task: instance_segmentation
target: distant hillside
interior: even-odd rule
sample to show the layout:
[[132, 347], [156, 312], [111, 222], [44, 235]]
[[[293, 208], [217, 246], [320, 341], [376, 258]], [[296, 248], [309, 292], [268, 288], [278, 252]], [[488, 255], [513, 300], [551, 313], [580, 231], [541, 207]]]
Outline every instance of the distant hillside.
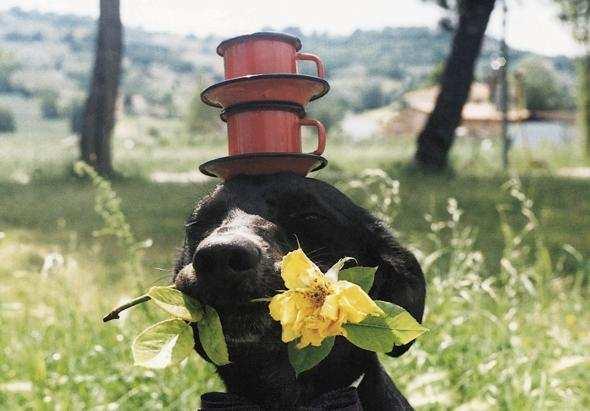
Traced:
[[[305, 35], [296, 28], [282, 29], [303, 39], [304, 49], [320, 55], [326, 63], [332, 87], [330, 102], [339, 101], [341, 105], [359, 109], [386, 104], [404, 92], [424, 82], [435, 67], [443, 61], [449, 48], [450, 33], [420, 27], [410, 28], [387, 28], [376, 31], [356, 31], [348, 36], [335, 36], [319, 33]], [[15, 8], [0, 14], [0, 58], [11, 58], [15, 69], [11, 70], [5, 89], [34, 96], [46, 90], [58, 91], [64, 103], [84, 96], [91, 71], [96, 21], [90, 18], [49, 13], [27, 12]], [[125, 96], [140, 95], [150, 107], [160, 107], [159, 113], [183, 112], [189, 98], [197, 88], [222, 78], [222, 61], [215, 53], [215, 48], [222, 39], [214, 36], [202, 38], [191, 35], [183, 36], [174, 34], [149, 32], [141, 29], [127, 27], [125, 31], [125, 57], [122, 89]], [[487, 39], [479, 66], [479, 74], [485, 73], [499, 47], [496, 40]], [[567, 57], [547, 59], [567, 79], [573, 78], [573, 66]], [[513, 60], [517, 61], [531, 53], [511, 50]], [[0, 72], [0, 93], [2, 77]]]

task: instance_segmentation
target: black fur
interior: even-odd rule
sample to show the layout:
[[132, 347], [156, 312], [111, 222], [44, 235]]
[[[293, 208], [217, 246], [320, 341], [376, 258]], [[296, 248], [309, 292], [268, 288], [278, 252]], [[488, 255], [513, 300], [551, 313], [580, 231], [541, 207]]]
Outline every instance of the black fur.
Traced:
[[[296, 377], [289, 363], [285, 346], [280, 339], [280, 325], [269, 317], [267, 304], [249, 302], [255, 298], [271, 296], [284, 287], [278, 266], [283, 255], [297, 247], [297, 241], [312, 260], [324, 271], [344, 256], [354, 257], [362, 266], [379, 266], [370, 294], [373, 298], [392, 302], [406, 308], [418, 321], [422, 319], [425, 297], [425, 282], [419, 264], [411, 253], [399, 245], [383, 224], [327, 183], [286, 173], [269, 176], [237, 177], [219, 186], [199, 203], [187, 222], [185, 245], [174, 272], [195, 261], [197, 275], [193, 277], [175, 275], [174, 281], [178, 288], [217, 309], [225, 332], [232, 363], [217, 369], [228, 391], [244, 397], [266, 408], [286, 410], [305, 404], [323, 393], [349, 385], [365, 374], [358, 391], [365, 410], [412, 409], [381, 366], [375, 353], [358, 349], [339, 336], [331, 354], [315, 368]], [[399, 357], [409, 346], [395, 348], [390, 355]], [[196, 336], [196, 348], [200, 355], [206, 357]]]

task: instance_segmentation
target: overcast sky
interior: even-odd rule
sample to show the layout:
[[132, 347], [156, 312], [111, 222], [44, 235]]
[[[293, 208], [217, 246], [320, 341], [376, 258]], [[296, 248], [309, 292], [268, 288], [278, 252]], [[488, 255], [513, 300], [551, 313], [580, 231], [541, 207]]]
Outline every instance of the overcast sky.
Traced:
[[[305, 31], [319, 30], [337, 34], [346, 34], [356, 29], [379, 28], [386, 26], [434, 26], [442, 14], [438, 7], [416, 0], [365, 0], [361, 1], [343, 0], [247, 0], [121, 0], [124, 24], [154, 30], [203, 35], [212, 33], [227, 36], [255, 31], [265, 26], [280, 28], [287, 26], [299, 26]], [[508, 0], [511, 9], [508, 40], [511, 46], [550, 55], [563, 54], [570, 55], [579, 54], [582, 50], [571, 38], [568, 28], [556, 19], [557, 12], [550, 0]], [[1, 0], [0, 10], [18, 6], [27, 10], [31, 9], [96, 16], [98, 11], [98, 0]], [[499, 36], [501, 27], [501, 14], [497, 6], [488, 30], [489, 35]]]

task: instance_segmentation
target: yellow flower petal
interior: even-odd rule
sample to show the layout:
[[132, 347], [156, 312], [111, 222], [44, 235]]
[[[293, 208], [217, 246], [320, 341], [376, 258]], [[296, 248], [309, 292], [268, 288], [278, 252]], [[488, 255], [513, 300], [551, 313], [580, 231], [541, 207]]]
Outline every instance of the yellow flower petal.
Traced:
[[299, 337], [299, 333], [298, 333], [293, 330], [289, 328], [283, 328], [282, 333], [282, 338], [281, 338], [283, 342], [287, 343]]
[[285, 255], [282, 260], [281, 271], [281, 275], [285, 283], [287, 289], [303, 288], [311, 285], [316, 278], [323, 276], [319, 268], [307, 257], [303, 251], [300, 248]]
[[338, 318], [339, 304], [339, 300], [338, 296], [333, 294], [326, 297], [325, 301], [321, 309], [320, 314], [325, 317], [331, 320], [337, 320]]
[[357, 323], [363, 320], [368, 315], [383, 315], [384, 313], [377, 305], [358, 285], [345, 281], [340, 281], [336, 283], [336, 294], [339, 298], [339, 306], [346, 312], [348, 322]]
[[282, 341], [287, 342], [300, 338], [296, 347], [301, 349], [309, 345], [320, 346], [323, 340], [328, 337], [340, 335], [345, 335], [344, 324], [361, 322], [369, 315], [382, 315], [383, 311], [376, 304], [358, 285], [345, 281], [331, 281], [325, 277], [316, 265], [299, 249], [287, 254], [282, 260], [281, 274], [288, 290], [272, 298], [269, 308], [272, 318], [280, 322], [282, 327]]

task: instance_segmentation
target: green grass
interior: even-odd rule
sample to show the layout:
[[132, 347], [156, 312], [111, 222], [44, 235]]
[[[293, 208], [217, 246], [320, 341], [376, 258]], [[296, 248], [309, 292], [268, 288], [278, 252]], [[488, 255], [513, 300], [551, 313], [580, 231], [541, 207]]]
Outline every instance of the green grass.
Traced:
[[[412, 246], [425, 268], [428, 282], [426, 325], [432, 330], [400, 359], [383, 359], [399, 387], [421, 409], [573, 409], [589, 409], [590, 401], [587, 377], [590, 371], [590, 305], [588, 297], [588, 276], [590, 272], [590, 181], [555, 177], [554, 170], [565, 165], [588, 165], [573, 146], [543, 148], [533, 153], [516, 150], [513, 154], [522, 182], [522, 191], [533, 200], [533, 205], [520, 201], [517, 186], [512, 196], [502, 187], [509, 178], [497, 170], [496, 146], [484, 151], [477, 142], [461, 141], [454, 152], [455, 175], [423, 175], [404, 165], [412, 154], [412, 144], [405, 140], [348, 146], [333, 140], [327, 155], [332, 164], [316, 176], [336, 184], [356, 201], [378, 213], [394, 216], [392, 225], [404, 244]], [[130, 253], [110, 237], [93, 235], [105, 225], [95, 211], [95, 188], [71, 175], [70, 167], [76, 156], [76, 140], [66, 139], [66, 123], [40, 121], [28, 105], [16, 100], [13, 107], [21, 103], [18, 134], [0, 136], [0, 373], [0, 409], [195, 409], [202, 392], [223, 389], [212, 368], [195, 356], [181, 367], [155, 373], [132, 366], [130, 346], [133, 335], [160, 317], [155, 310], [133, 309], [125, 320], [104, 325], [99, 319], [122, 299], [134, 296], [154, 284], [165, 284], [183, 235], [183, 222], [193, 204], [217, 182], [213, 179], [193, 184], [152, 183], [148, 177], [154, 171], [191, 171], [200, 163], [224, 151], [217, 139], [196, 138], [194, 146], [159, 141], [142, 133], [155, 126], [165, 135], [183, 135], [182, 142], [190, 141], [179, 122], [124, 118], [122, 127], [132, 131], [116, 143], [116, 167], [126, 175], [113, 183], [136, 240], [153, 239], [153, 246], [133, 254], [140, 264], [130, 264]], [[361, 175], [365, 168], [384, 168], [389, 176], [373, 177]], [[548, 166], [531, 168], [531, 156]], [[125, 148], [125, 138], [135, 141], [133, 149]], [[449, 198], [455, 198], [463, 212], [459, 213]], [[508, 207], [502, 220], [498, 206]], [[397, 195], [392, 179], [401, 181]], [[527, 228], [521, 242], [517, 235]]]

